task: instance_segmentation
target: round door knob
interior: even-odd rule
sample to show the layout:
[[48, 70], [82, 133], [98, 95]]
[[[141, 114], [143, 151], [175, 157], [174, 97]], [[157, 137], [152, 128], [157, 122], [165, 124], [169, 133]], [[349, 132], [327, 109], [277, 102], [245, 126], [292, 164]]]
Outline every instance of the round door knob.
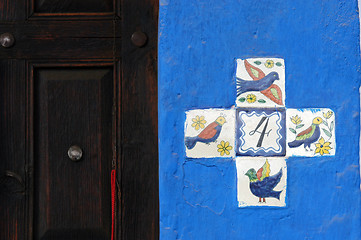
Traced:
[[2, 177], [1, 175], [0, 178], [0, 194], [1, 196], [3, 192], [7, 195], [11, 196], [15, 194], [20, 196], [25, 194], [26, 189], [25, 184], [21, 176], [18, 174], [14, 172], [7, 170]]
[[131, 40], [134, 45], [138, 47], [143, 47], [146, 43], [148, 38], [146, 34], [140, 31], [136, 31], [138, 32], [134, 32], [131, 37]]
[[8, 33], [4, 33], [0, 35], [0, 43], [4, 48], [8, 48], [13, 46], [15, 42], [15, 40], [12, 34]]
[[82, 149], [78, 146], [74, 145], [69, 148], [68, 153], [69, 158], [73, 161], [79, 161], [82, 157], [82, 153], [83, 155]]

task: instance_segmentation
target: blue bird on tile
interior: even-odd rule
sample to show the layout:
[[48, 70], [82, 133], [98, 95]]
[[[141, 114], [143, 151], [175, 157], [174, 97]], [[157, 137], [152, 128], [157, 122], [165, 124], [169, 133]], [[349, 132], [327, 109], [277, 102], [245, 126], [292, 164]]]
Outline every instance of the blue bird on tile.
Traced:
[[275, 198], [279, 200], [280, 199], [280, 195], [283, 191], [275, 191], [273, 190], [277, 185], [279, 183], [283, 173], [281, 168], [278, 173], [272, 176], [269, 176], [270, 172], [270, 165], [267, 159], [265, 163], [257, 172], [253, 168], [249, 169], [245, 175], [249, 177], [250, 183], [250, 189], [253, 195], [259, 197], [259, 201], [261, 204], [262, 197], [264, 203], [266, 202], [265, 198], [269, 198], [270, 197]]
[[271, 72], [262, 78], [256, 81], [251, 81], [253, 80], [248, 81], [237, 77], [237, 97], [243, 93], [253, 91], [262, 91], [267, 89], [272, 85], [274, 81], [279, 80], [279, 76], [277, 72]]

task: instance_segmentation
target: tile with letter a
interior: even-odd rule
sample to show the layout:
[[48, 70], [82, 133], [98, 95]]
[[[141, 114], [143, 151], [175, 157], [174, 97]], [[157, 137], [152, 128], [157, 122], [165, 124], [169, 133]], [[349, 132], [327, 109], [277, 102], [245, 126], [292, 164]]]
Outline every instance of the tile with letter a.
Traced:
[[285, 109], [246, 109], [238, 108], [236, 114], [236, 156], [285, 156], [286, 152], [285, 139]]

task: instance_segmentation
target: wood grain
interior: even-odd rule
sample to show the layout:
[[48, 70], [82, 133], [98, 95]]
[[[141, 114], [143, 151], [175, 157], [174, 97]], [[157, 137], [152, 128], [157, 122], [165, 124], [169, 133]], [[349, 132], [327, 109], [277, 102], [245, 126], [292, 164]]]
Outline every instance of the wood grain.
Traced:
[[[11, 170], [19, 174], [26, 184], [25, 194], [7, 194], [7, 189], [19, 189], [18, 185], [14, 179], [0, 182], [0, 239], [104, 239], [110, 239], [110, 171], [112, 167], [117, 168], [116, 239], [159, 239], [157, 107], [157, 52], [158, 0], [115, 0], [111, 10], [104, 9], [99, 12], [84, 12], [84, 7], [72, 5], [67, 7], [58, 0], [61, 6], [42, 11], [32, 5], [30, 0], [0, 0], [0, 32], [11, 32], [15, 38], [15, 45], [7, 49], [1, 48], [0, 55], [0, 173]], [[73, 143], [85, 145], [84, 161], [74, 166], [65, 160], [64, 151]], [[142, 31], [149, 37], [146, 45], [140, 48], [132, 45], [131, 36], [136, 31]], [[89, 77], [102, 70], [107, 69], [107, 74], [95, 80]], [[57, 81], [48, 76], [39, 74], [52, 70]], [[74, 89], [83, 89], [78, 97]], [[76, 68], [85, 76], [74, 72]]]
[[[84, 230], [98, 235], [100, 239], [109, 239], [110, 235], [110, 175], [112, 152], [112, 130], [111, 126], [113, 101], [112, 92], [113, 72], [111, 68], [68, 68], [40, 69], [35, 70], [34, 79], [35, 92], [34, 121], [35, 125], [34, 134], [35, 138], [34, 171], [34, 239], [50, 239], [61, 230], [63, 235], [70, 239], [86, 239], [81, 233], [85, 234]], [[73, 145], [81, 146], [83, 153], [83, 158], [78, 162], [71, 161], [67, 155], [68, 148]]]
[[[122, 226], [121, 239], [158, 239], [159, 231], [158, 227], [159, 217], [158, 211], [159, 207], [158, 198], [158, 180], [157, 107], [157, 32], [153, 30], [157, 28], [158, 1], [154, 0], [150, 1], [123, 1], [122, 4], [122, 64], [122, 113], [123, 135], [122, 140], [123, 144], [122, 153], [121, 177], [122, 197]], [[129, 40], [134, 31], [143, 31], [148, 37], [148, 41], [147, 45], [141, 48], [135, 47]]]
[[80, 12], [92, 12], [96, 13], [107, 12], [113, 12], [113, 0], [32, 0], [34, 7], [34, 12], [49, 13], [57, 13]]
[[0, 143], [0, 180], [0, 239], [8, 239], [10, 240], [21, 239], [21, 236], [25, 235], [25, 226], [24, 221], [25, 217], [26, 195], [11, 193], [18, 189], [17, 183], [12, 179], [4, 178], [6, 169], [19, 175], [25, 182], [26, 138], [26, 122], [24, 113], [26, 109], [26, 92], [25, 61], [21, 60], [1, 60], [0, 63]]

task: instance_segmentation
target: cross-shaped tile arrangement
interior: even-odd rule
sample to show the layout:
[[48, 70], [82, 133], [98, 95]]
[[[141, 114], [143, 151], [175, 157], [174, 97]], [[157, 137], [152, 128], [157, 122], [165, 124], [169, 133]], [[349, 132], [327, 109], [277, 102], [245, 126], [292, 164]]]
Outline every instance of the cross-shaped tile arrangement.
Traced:
[[256, 206], [271, 206], [282, 207], [286, 206], [287, 170], [286, 159], [290, 156], [314, 157], [318, 156], [335, 155], [335, 116], [332, 110], [325, 108], [290, 109], [285, 106], [285, 64], [283, 59], [277, 58], [249, 58], [249, 59], [236, 59], [237, 65], [235, 76], [237, 97], [235, 107], [228, 109], [198, 109], [186, 111], [185, 132], [185, 149], [187, 158], [236, 158], [237, 175], [238, 177], [237, 192], [239, 207]]

